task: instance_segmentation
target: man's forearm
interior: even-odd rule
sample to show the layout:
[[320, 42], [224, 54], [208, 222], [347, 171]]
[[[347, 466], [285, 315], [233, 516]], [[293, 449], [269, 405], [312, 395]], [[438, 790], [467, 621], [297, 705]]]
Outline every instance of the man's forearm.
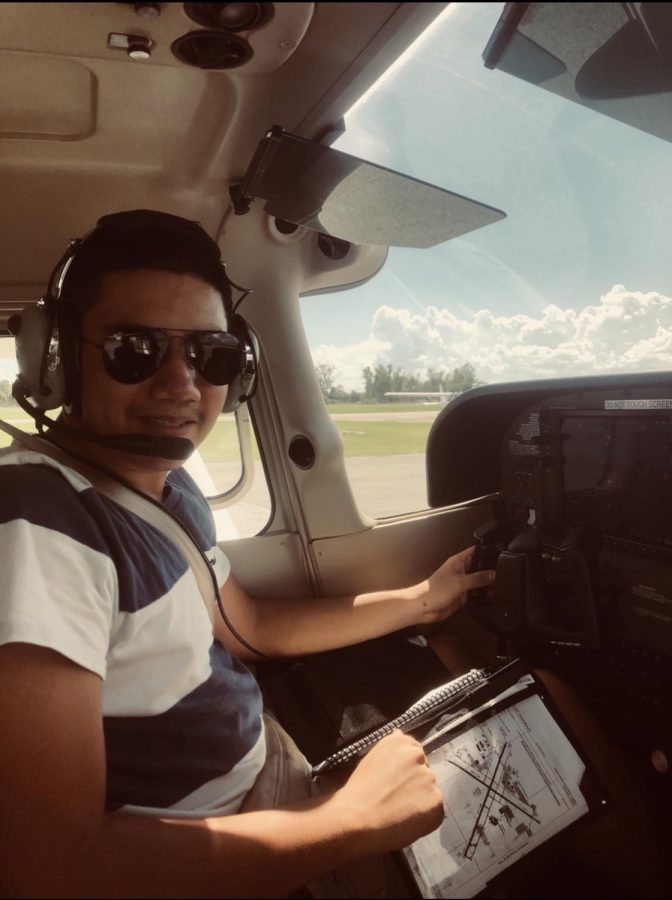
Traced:
[[120, 813], [107, 816], [97, 833], [76, 843], [66, 836], [52, 843], [49, 857], [43, 859], [38, 848], [29, 871], [9, 873], [11, 896], [126, 897], [243, 897], [282, 896], [343, 863], [375, 850], [373, 833], [369, 837], [336, 794], [303, 802], [290, 808], [200, 820], [157, 819]]
[[[462, 607], [469, 590], [490, 585], [496, 574], [492, 571], [468, 572], [474, 548], [469, 548], [449, 558], [426, 579], [405, 588], [372, 592], [349, 597], [293, 599], [254, 599], [248, 596], [232, 575], [221, 590], [221, 600], [234, 627], [250, 645], [268, 656], [293, 656], [322, 651], [356, 643], [416, 624], [429, 624], [446, 618]], [[250, 658], [250, 649], [237, 642], [222, 620], [216, 620], [216, 636], [236, 654], [244, 658]]]
[[270, 655], [293, 656], [322, 651], [350, 645], [416, 624], [422, 617], [422, 593], [420, 585], [409, 588], [366, 593], [355, 596], [331, 598], [314, 598], [294, 600], [259, 600], [256, 637]]

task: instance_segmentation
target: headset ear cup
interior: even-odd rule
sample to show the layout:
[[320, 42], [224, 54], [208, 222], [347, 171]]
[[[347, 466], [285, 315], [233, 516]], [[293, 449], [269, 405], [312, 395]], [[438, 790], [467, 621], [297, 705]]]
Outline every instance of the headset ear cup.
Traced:
[[226, 399], [222, 409], [223, 413], [233, 412], [255, 392], [258, 374], [259, 343], [256, 337], [242, 317], [235, 313], [231, 318], [228, 330], [238, 338], [243, 348], [243, 362], [241, 370], [236, 378], [229, 384]]
[[[25, 307], [20, 316], [20, 321], [15, 339], [16, 352], [21, 390], [37, 406], [43, 410], [55, 409], [63, 405], [65, 398], [65, 377], [57, 346], [51, 349], [53, 330], [50, 316], [43, 303]], [[40, 376], [45, 351], [47, 356], [43, 380]]]

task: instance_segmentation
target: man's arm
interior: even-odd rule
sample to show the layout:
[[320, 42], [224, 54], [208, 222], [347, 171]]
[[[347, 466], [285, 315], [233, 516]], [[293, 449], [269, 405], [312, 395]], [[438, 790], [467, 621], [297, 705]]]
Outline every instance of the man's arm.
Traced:
[[0, 894], [6, 896], [125, 897], [194, 896], [280, 896], [354, 858], [404, 846], [440, 825], [443, 815], [442, 799], [419, 743], [398, 732], [385, 739], [363, 760], [343, 788], [329, 795], [282, 809], [191, 821], [152, 818], [104, 811], [105, 757], [102, 723], [100, 678], [50, 649], [17, 643], [0, 647], [0, 720], [4, 724], [0, 747]]
[[[471, 547], [451, 557], [427, 579], [403, 589], [372, 592], [349, 597], [292, 599], [267, 599], [250, 597], [234, 577], [230, 576], [220, 590], [220, 599], [226, 615], [236, 632], [254, 648], [271, 657], [296, 656], [354, 644], [414, 625], [428, 624], [445, 619], [461, 608], [470, 589], [490, 585], [494, 579], [494, 571], [468, 572], [473, 552]], [[221, 616], [215, 615], [215, 637], [239, 658], [254, 659], [254, 655], [236, 639]]]

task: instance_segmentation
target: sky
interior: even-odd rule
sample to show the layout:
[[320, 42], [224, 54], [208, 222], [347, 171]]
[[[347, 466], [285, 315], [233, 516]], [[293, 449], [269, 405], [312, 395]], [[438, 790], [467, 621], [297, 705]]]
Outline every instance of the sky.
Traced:
[[470, 361], [484, 382], [672, 368], [672, 255], [669, 248], [672, 199], [669, 182], [672, 160], [671, 143], [501, 72], [486, 69], [480, 56], [496, 23], [502, 4], [451, 4], [434, 25], [346, 116], [346, 133], [334, 144], [335, 148], [504, 210], [508, 218], [429, 249], [391, 248], [383, 270], [361, 288], [301, 300], [304, 322], [314, 361], [334, 364], [335, 381], [348, 389], [362, 389], [361, 368], [381, 362], [420, 373], [431, 367], [449, 370]]

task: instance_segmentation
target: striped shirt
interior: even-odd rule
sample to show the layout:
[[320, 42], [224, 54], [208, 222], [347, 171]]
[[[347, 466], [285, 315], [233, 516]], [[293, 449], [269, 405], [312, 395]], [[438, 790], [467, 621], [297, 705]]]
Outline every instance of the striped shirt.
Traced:
[[[235, 813], [266, 759], [261, 695], [253, 675], [217, 641], [193, 572], [172, 542], [159, 531], [97, 491], [84, 476], [37, 452], [13, 448], [0, 452], [0, 570], [4, 587], [0, 596], [0, 644], [19, 641], [51, 648], [102, 678], [102, 703], [107, 769], [107, 808], [151, 815], [194, 817]], [[189, 475], [180, 468], [169, 475], [163, 504], [185, 524], [213, 564], [220, 587], [229, 575], [230, 564], [216, 543], [214, 524], [207, 502]]]

